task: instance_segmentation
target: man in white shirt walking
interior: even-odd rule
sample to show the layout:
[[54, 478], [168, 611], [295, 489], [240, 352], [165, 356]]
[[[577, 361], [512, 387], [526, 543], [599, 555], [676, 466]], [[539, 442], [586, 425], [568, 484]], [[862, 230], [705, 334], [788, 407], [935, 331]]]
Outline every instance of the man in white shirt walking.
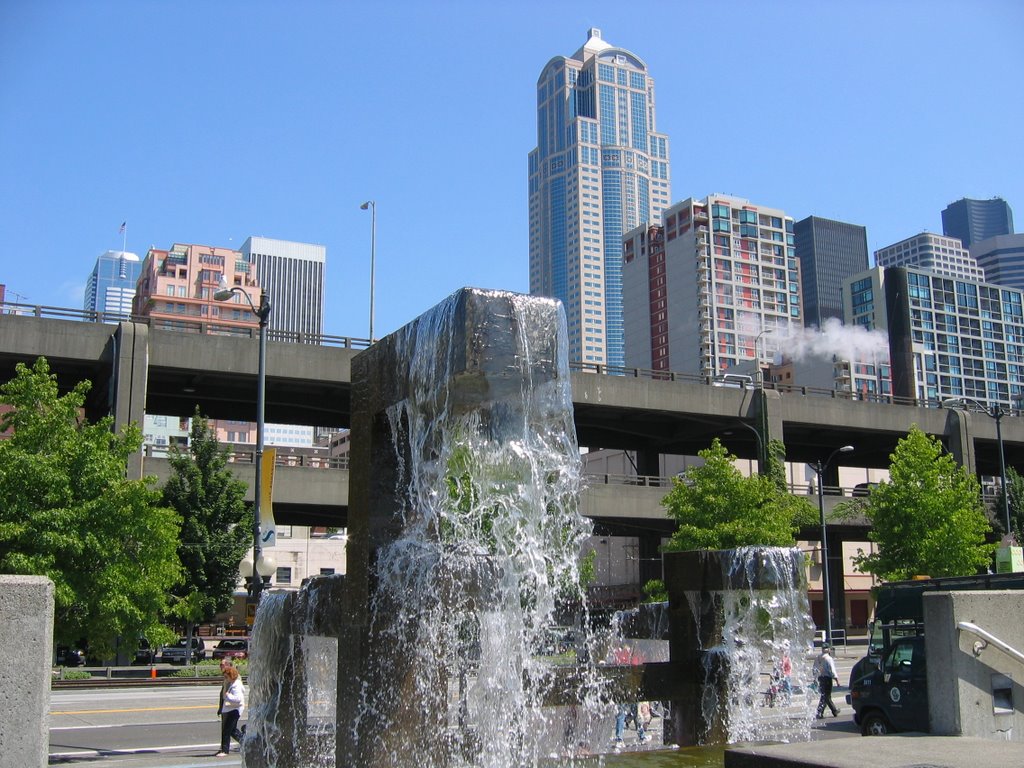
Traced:
[[838, 716], [839, 710], [831, 700], [833, 683], [838, 684], [837, 670], [832, 655], [832, 647], [826, 644], [822, 646], [821, 654], [815, 662], [815, 666], [820, 694], [816, 715], [817, 719], [822, 719], [827, 705], [834, 717]]

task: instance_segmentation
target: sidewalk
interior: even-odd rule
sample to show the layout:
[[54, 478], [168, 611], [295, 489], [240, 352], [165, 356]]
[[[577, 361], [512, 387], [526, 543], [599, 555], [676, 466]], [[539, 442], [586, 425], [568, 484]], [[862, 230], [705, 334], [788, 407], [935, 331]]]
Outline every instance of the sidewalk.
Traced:
[[1021, 766], [1024, 762], [1024, 745], [1018, 742], [994, 741], [963, 737], [948, 737], [919, 734], [900, 734], [881, 737], [863, 737], [817, 741], [793, 744], [747, 747], [730, 749], [725, 752], [724, 768], [865, 768], [908, 768], [912, 766], [934, 768], [969, 768], [1005, 766]]

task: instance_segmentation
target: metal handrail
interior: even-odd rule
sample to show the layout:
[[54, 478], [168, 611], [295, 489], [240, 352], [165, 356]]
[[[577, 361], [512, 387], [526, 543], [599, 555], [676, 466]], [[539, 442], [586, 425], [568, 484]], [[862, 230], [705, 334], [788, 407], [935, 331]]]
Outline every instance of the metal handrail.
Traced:
[[[259, 334], [258, 326], [246, 326], [196, 319], [190, 316], [153, 318], [145, 315], [128, 315], [40, 305], [21, 304], [12, 302], [0, 302], [0, 315], [8, 314], [44, 318], [52, 318], [112, 325], [122, 322], [133, 322], [157, 328], [163, 327], [178, 332], [235, 336], [257, 339]], [[357, 337], [304, 333], [269, 329], [267, 340], [291, 343], [300, 343], [358, 349], [370, 347], [369, 340]]]
[[1024, 665], [1024, 653], [1022, 653], [1005, 642], [973, 623], [964, 621], [960, 621], [957, 625], [958, 630], [970, 632], [981, 638], [986, 642], [995, 646]]

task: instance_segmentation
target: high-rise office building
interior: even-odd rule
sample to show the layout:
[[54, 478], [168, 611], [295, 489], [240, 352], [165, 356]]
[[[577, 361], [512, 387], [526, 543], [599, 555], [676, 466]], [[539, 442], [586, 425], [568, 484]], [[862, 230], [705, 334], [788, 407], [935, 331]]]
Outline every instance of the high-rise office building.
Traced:
[[752, 204], [745, 199], [713, 194], [702, 200], [688, 199], [664, 211], [664, 226], [643, 226], [625, 235], [623, 271], [627, 366], [714, 376], [743, 363], [761, 364], [770, 361], [778, 344], [773, 335], [783, 336], [792, 325], [803, 326], [799, 266], [793, 243], [793, 220], [780, 210]]
[[98, 257], [86, 283], [83, 306], [86, 311], [102, 313], [111, 318], [126, 318], [132, 313], [132, 305], [136, 290], [136, 283], [140, 274], [142, 265], [137, 253], [110, 250]]
[[966, 396], [984, 403], [1016, 407], [1024, 391], [1024, 314], [1021, 291], [986, 282], [955, 278], [914, 267], [875, 268], [847, 279], [844, 291], [849, 323], [888, 332], [893, 395], [935, 401]]
[[529, 155], [529, 215], [530, 293], [561, 299], [567, 315], [570, 360], [621, 366], [625, 360], [622, 294], [622, 234], [647, 222], [658, 222], [670, 199], [669, 139], [656, 131], [654, 83], [645, 63], [636, 54], [603, 41], [599, 29], [590, 29], [586, 43], [571, 57], [555, 56], [543, 69], [537, 82], [537, 146]]
[[298, 334], [304, 340], [316, 341], [323, 332], [325, 251], [325, 246], [252, 236], [246, 239], [240, 250], [245, 260], [255, 265], [260, 284], [268, 293], [272, 307], [269, 319], [269, 330]]
[[948, 205], [941, 213], [944, 234], [961, 240], [965, 248], [969, 248], [976, 242], [1000, 235], [1012, 234], [1014, 231], [1011, 207], [1005, 201], [997, 197], [989, 200], [979, 200], [964, 198]]
[[938, 274], [981, 282], [985, 280], [985, 272], [971, 256], [959, 239], [924, 232], [875, 251], [875, 264], [879, 267], [913, 267]]
[[988, 282], [1024, 290], [1024, 234], [1008, 234], [987, 238], [971, 245], [970, 254], [984, 270]]
[[794, 229], [796, 255], [800, 263], [804, 317], [804, 325], [821, 327], [827, 318], [843, 319], [843, 279], [865, 270], [869, 267], [866, 229], [862, 226], [814, 216], [795, 222]]

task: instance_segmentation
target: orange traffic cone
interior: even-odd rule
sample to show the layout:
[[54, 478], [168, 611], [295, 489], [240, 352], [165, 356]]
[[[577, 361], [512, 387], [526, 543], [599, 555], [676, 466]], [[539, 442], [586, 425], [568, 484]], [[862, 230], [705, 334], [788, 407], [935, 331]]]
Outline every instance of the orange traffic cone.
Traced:
[[151, 671], [150, 678], [152, 679], [156, 679], [157, 677], [157, 671], [155, 667], [156, 666], [151, 666]]

